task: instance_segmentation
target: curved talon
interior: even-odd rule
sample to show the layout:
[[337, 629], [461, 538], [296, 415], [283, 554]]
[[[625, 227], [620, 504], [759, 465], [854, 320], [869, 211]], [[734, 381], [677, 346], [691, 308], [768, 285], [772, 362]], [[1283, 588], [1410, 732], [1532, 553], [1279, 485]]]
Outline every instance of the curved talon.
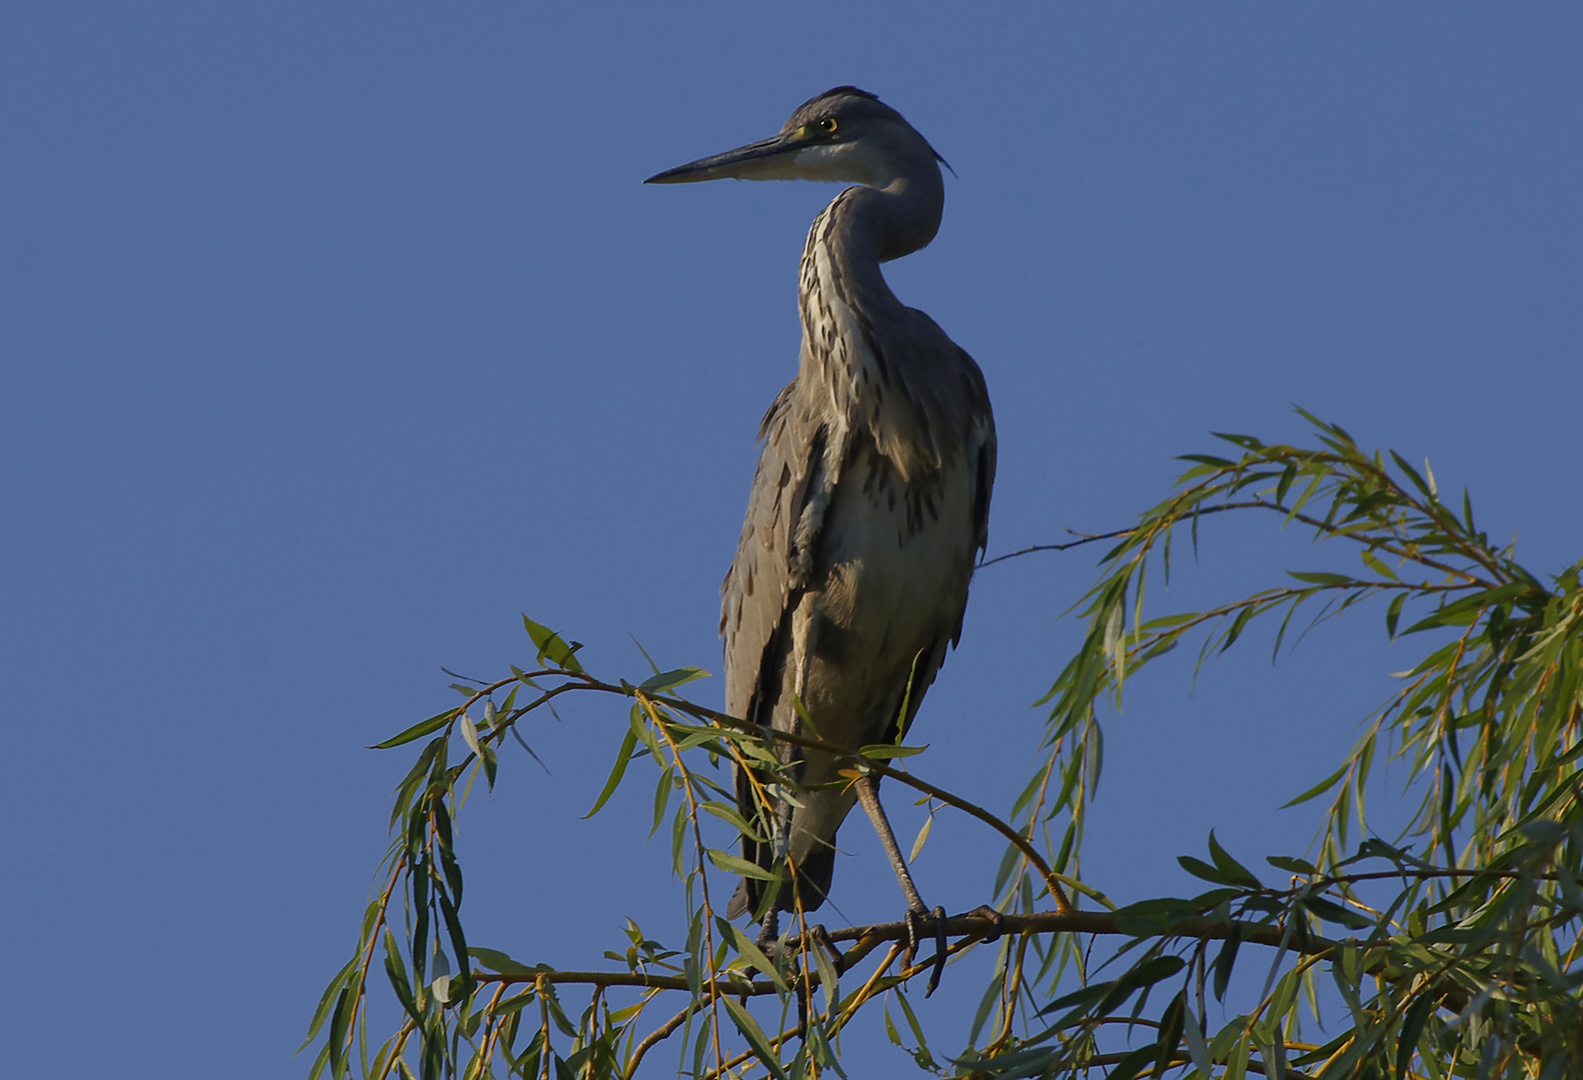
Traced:
[[827, 931], [823, 924], [815, 924], [809, 931], [809, 936], [816, 946], [824, 948], [830, 956], [833, 967], [838, 975], [843, 974], [843, 955]]
[[947, 956], [948, 941], [947, 936], [947, 918], [943, 907], [936, 906], [932, 913], [934, 921], [937, 952], [925, 995], [927, 999], [938, 986], [942, 975]]
[[1004, 920], [1003, 914], [996, 909], [988, 905], [982, 905], [964, 914], [961, 918], [978, 918], [983, 919], [991, 923], [992, 927], [991, 932], [979, 939], [984, 943], [991, 943], [998, 940], [1003, 934]]
[[927, 910], [916, 910], [909, 908], [904, 918], [904, 922], [907, 934], [907, 946], [901, 958], [903, 968], [911, 967], [916, 954], [919, 942], [919, 922], [928, 915]]

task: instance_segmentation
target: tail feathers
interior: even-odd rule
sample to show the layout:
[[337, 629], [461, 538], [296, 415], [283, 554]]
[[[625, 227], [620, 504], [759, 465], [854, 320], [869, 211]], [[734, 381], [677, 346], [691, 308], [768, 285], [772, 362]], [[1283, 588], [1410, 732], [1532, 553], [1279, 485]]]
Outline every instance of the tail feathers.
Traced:
[[726, 915], [729, 920], [735, 920], [749, 913], [752, 903], [749, 894], [749, 879], [744, 878], [739, 883], [728, 904]]
[[[775, 897], [774, 904], [776, 909], [790, 913], [796, 911], [799, 898], [803, 912], [816, 911], [823, 903], [829, 891], [833, 875], [835, 850], [832, 846], [808, 855], [798, 868], [797, 887], [794, 891], [782, 884]], [[763, 899], [765, 889], [773, 887], [774, 883], [752, 878], [744, 878], [740, 882], [727, 907], [727, 917], [733, 920], [758, 911]]]

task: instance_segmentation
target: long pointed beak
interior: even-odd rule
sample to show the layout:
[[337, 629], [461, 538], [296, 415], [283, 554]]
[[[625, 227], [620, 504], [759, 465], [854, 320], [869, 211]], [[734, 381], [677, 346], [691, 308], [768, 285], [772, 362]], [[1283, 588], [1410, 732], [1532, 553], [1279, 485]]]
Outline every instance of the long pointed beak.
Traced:
[[773, 137], [660, 172], [643, 182], [654, 184], [687, 183], [726, 178], [758, 180], [799, 178], [790, 171], [798, 154], [806, 146], [792, 135], [781, 133]]

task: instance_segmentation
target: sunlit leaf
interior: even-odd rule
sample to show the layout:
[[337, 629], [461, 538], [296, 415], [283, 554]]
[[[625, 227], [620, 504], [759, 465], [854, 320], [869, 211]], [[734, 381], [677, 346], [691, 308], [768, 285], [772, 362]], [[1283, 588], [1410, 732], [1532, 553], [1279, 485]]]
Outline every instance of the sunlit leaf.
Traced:
[[707, 849], [707, 855], [711, 862], [719, 868], [739, 876], [768, 881], [777, 879], [774, 874], [744, 859], [716, 849]]
[[523, 619], [524, 625], [537, 651], [537, 662], [541, 664], [547, 662], [572, 673], [581, 673], [583, 669], [575, 655], [576, 646], [567, 644], [558, 634], [546, 627], [533, 621], [524, 614]]
[[646, 694], [655, 695], [664, 694], [678, 687], [695, 680], [711, 677], [709, 672], [695, 667], [683, 667], [655, 675], [639, 685], [638, 689]]

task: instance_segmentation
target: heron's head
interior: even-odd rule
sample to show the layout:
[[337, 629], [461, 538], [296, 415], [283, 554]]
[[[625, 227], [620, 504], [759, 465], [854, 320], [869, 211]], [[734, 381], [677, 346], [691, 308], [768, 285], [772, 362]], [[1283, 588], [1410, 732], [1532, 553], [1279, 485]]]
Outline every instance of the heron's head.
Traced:
[[814, 180], [853, 183], [879, 188], [925, 171], [938, 181], [938, 162], [945, 162], [905, 119], [870, 93], [848, 86], [831, 89], [799, 107], [776, 136], [652, 175], [645, 183], [682, 183], [727, 178], [750, 180]]

